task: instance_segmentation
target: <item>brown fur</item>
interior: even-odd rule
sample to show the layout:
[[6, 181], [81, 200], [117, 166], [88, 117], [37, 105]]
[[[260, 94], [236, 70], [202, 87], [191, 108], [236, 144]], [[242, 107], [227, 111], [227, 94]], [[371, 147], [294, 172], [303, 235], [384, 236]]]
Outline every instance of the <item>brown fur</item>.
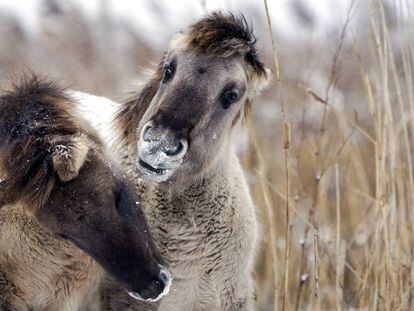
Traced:
[[24, 79], [0, 97], [0, 175], [2, 179], [0, 186], [0, 306], [9, 310], [76, 310], [84, 298], [95, 290], [102, 274], [99, 264], [126, 289], [143, 297], [157, 298], [164, 288], [160, 273], [162, 260], [155, 246], [131, 184], [122, 172], [112, 165], [96, 135], [76, 113], [75, 102], [53, 83], [34, 77]]
[[[167, 261], [175, 279], [171, 293], [162, 300], [159, 309], [164, 311], [219, 310], [253, 310], [253, 286], [251, 274], [258, 233], [258, 226], [247, 186], [231, 141], [233, 126], [248, 111], [251, 101], [267, 86], [269, 70], [259, 61], [254, 44], [255, 40], [244, 18], [216, 11], [192, 25], [187, 32], [178, 35], [172, 42], [164, 60], [164, 75], [159, 74], [159, 67], [154, 76], [142, 90], [137, 92], [135, 99], [123, 104], [117, 119], [117, 129], [121, 134], [121, 141], [116, 141], [116, 146], [121, 147], [119, 158], [124, 166], [135, 173], [137, 190], [142, 193], [146, 207], [145, 211], [158, 245]], [[127, 305], [129, 310], [147, 310], [147, 306], [132, 301], [115, 285], [106, 283], [103, 290], [107, 305], [115, 310]], [[225, 95], [229, 90], [237, 93], [236, 99], [226, 106]], [[174, 153], [174, 145], [176, 150], [187, 151]], [[150, 88], [152, 96], [147, 92]], [[139, 106], [131, 105], [139, 102]]]
[[187, 34], [190, 48], [195, 52], [201, 54], [206, 54], [212, 57], [230, 57], [236, 55], [241, 55], [245, 57], [246, 62], [252, 66], [258, 75], [265, 75], [265, 65], [259, 60], [255, 45], [256, 41], [252, 28], [243, 15], [237, 16], [230, 13], [225, 13], [216, 11], [190, 26], [189, 30]]
[[[18, 199], [28, 202], [36, 202], [32, 207], [40, 207], [47, 198], [53, 185], [53, 176], [48, 168], [39, 166], [52, 148], [53, 144], [51, 135], [45, 135], [41, 132], [46, 129], [51, 133], [58, 133], [62, 135], [72, 135], [78, 132], [72, 116], [68, 112], [69, 101], [63, 91], [49, 82], [43, 82], [36, 78], [26, 78], [22, 83], [13, 85], [13, 89], [4, 93], [0, 100], [0, 115], [5, 117], [0, 119], [0, 167], [2, 174], [7, 180], [3, 186], [3, 200], [13, 203]], [[37, 103], [41, 105], [48, 102], [56, 103], [56, 108], [52, 107], [37, 116], [35, 109], [32, 116], [27, 110], [32, 108], [30, 103]], [[39, 187], [48, 191], [38, 191]], [[24, 119], [30, 116], [30, 119]]]

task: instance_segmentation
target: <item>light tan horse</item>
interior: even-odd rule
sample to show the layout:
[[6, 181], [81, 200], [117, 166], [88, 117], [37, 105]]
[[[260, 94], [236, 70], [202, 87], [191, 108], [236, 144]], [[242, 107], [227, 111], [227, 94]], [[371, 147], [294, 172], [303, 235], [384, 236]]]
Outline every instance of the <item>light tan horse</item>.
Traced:
[[[237, 157], [232, 146], [232, 133], [235, 125], [248, 111], [253, 100], [268, 83], [269, 71], [259, 59], [252, 30], [244, 17], [220, 12], [215, 12], [200, 20], [174, 38], [151, 78], [120, 107], [115, 120], [118, 137], [113, 144], [113, 150], [119, 149], [118, 156], [121, 163], [136, 175], [137, 190], [142, 194], [146, 214], [157, 244], [167, 261], [174, 278], [172, 289], [173, 293], [162, 300], [158, 309], [171, 311], [202, 310], [253, 310], [253, 284], [251, 278], [255, 251], [258, 241], [258, 227], [254, 207]], [[109, 308], [115, 310], [145, 310], [153, 308], [130, 300], [114, 283], [108, 283], [101, 289]]]

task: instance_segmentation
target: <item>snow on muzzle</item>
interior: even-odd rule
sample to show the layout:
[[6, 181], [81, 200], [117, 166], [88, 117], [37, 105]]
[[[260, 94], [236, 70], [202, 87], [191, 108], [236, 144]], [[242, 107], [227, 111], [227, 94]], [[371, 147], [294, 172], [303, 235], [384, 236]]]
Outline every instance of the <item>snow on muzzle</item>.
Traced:
[[169, 271], [160, 265], [161, 268], [159, 278], [159, 280], [155, 280], [152, 285], [138, 293], [138, 292], [127, 291], [130, 296], [138, 300], [152, 302], [156, 302], [169, 293], [170, 288], [172, 281], [172, 277]]
[[156, 180], [163, 180], [168, 178], [181, 164], [188, 149], [188, 142], [184, 139], [178, 139], [175, 134], [171, 130], [160, 127], [155, 127], [152, 121], [149, 121], [143, 126], [138, 143], [138, 156], [137, 165], [140, 170], [148, 176]]

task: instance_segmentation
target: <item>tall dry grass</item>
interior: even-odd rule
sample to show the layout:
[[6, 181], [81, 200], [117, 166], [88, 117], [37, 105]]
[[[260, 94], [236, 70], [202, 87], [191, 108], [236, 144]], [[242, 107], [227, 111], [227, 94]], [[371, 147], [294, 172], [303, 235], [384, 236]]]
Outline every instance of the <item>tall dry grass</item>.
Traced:
[[[271, 132], [263, 132], [263, 120], [257, 118], [251, 122], [251, 148], [243, 156], [243, 165], [253, 173], [251, 188], [263, 222], [263, 243], [256, 267], [258, 310], [331, 310], [354, 309], [409, 310], [413, 308], [414, 256], [413, 230], [414, 222], [414, 191], [412, 155], [414, 138], [414, 96], [413, 83], [414, 39], [413, 24], [402, 17], [412, 13], [408, 1], [404, 11], [378, 0], [363, 3], [368, 27], [363, 39], [357, 35], [361, 30], [352, 26], [350, 22], [362, 5], [360, 0], [351, 2], [348, 14], [326, 70], [325, 87], [315, 91], [311, 79], [303, 79], [300, 72], [291, 74], [284, 80], [283, 64], [273, 43], [277, 93], [289, 94], [286, 100], [273, 94], [267, 99], [287, 114], [272, 121]], [[286, 123], [291, 129], [290, 147], [286, 147]], [[340, 93], [346, 93], [340, 100], [335, 97]]]

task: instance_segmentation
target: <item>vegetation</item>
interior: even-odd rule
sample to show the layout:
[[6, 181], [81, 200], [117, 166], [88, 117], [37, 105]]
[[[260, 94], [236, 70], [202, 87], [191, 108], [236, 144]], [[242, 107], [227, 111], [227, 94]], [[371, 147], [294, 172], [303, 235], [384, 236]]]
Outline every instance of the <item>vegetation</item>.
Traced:
[[[353, 1], [350, 5], [348, 15], [333, 53], [325, 67], [326, 77], [322, 87], [313, 80], [311, 53], [319, 53], [323, 48], [309, 53], [304, 67], [284, 75], [283, 55], [278, 61], [277, 49], [273, 50], [276, 61], [281, 67], [280, 79], [276, 68], [276, 84], [279, 97], [272, 97], [275, 105], [286, 105], [286, 116], [273, 123], [266, 135], [262, 133], [263, 122], [256, 119], [250, 124], [252, 135], [252, 149], [257, 153], [248, 153], [244, 158], [245, 166], [250, 167], [258, 180], [252, 183], [252, 189], [263, 220], [264, 228], [264, 245], [257, 263], [258, 296], [260, 309], [267, 310], [274, 304], [283, 309], [340, 309], [352, 307], [362, 309], [408, 310], [413, 302], [413, 185], [412, 155], [413, 141], [413, 32], [398, 7], [388, 7], [378, 0], [365, 5]], [[366, 19], [367, 29], [352, 28], [351, 21], [357, 13]], [[284, 133], [285, 127], [291, 127], [291, 135]]]

